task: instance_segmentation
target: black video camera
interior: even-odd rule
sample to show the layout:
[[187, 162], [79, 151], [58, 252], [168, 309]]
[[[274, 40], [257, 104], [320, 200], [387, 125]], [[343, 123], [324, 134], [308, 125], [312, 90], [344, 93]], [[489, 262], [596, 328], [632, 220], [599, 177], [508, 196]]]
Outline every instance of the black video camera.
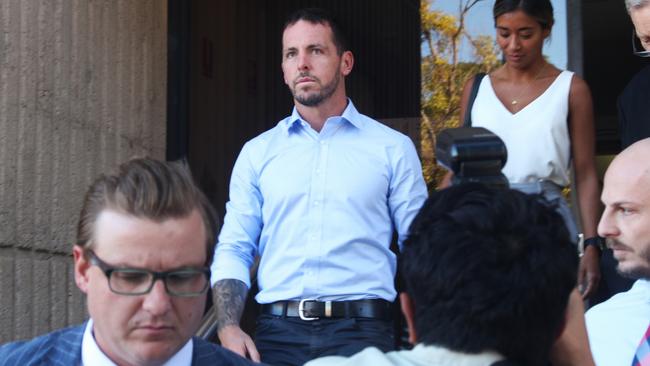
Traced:
[[439, 164], [453, 172], [452, 185], [470, 182], [474, 182], [502, 188], [509, 188], [508, 179], [500, 172], [507, 160], [507, 150], [505, 144], [497, 135], [482, 127], [463, 127], [443, 130], [437, 137], [436, 148], [436, 158]]

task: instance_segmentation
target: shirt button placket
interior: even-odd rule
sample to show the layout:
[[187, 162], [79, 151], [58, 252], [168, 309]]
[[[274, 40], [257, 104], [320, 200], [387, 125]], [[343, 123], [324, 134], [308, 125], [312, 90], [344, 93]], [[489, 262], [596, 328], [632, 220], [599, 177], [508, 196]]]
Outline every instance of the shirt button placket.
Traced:
[[324, 202], [325, 184], [325, 169], [327, 161], [328, 149], [328, 142], [320, 139], [318, 147], [319, 151], [315, 169], [313, 171], [312, 187], [311, 216], [313, 220], [310, 224], [308, 254], [306, 261], [308, 265], [305, 271], [305, 287], [315, 292], [320, 287], [318, 283], [318, 268], [319, 260], [322, 250], [322, 233]]

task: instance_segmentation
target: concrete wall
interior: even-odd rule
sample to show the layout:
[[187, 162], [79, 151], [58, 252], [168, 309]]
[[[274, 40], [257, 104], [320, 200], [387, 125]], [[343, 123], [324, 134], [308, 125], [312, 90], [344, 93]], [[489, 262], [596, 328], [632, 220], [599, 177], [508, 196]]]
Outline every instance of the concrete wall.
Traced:
[[28, 338], [47, 331], [82, 321], [86, 315], [84, 301], [72, 278], [71, 248], [82, 195], [88, 185], [98, 174], [112, 169], [117, 163], [135, 155], [147, 155], [163, 159], [165, 151], [166, 109], [167, 0], [1, 0], [0, 5], [0, 343], [16, 339]]

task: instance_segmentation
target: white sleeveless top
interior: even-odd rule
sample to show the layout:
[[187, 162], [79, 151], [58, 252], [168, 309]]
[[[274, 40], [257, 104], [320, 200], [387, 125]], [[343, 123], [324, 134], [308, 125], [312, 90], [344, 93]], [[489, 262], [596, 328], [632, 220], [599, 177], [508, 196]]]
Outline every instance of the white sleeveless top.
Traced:
[[549, 87], [536, 99], [515, 114], [509, 112], [495, 94], [489, 75], [482, 79], [471, 113], [472, 126], [486, 128], [500, 137], [505, 143], [508, 155], [507, 162], [502, 171], [511, 183], [530, 183], [548, 179], [561, 187], [569, 185], [570, 150], [571, 146], [568, 127], [569, 93], [573, 73], [569, 71], [562, 71]]

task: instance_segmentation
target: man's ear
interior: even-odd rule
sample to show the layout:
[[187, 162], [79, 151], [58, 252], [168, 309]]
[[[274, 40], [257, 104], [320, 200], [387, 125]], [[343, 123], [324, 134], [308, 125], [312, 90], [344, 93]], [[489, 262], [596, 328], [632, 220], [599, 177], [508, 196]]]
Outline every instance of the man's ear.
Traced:
[[417, 335], [415, 327], [415, 306], [414, 302], [410, 296], [405, 292], [400, 293], [400, 299], [401, 309], [406, 321], [409, 335], [409, 342], [414, 345], [417, 343]]
[[87, 293], [89, 280], [87, 272], [91, 265], [85, 257], [83, 252], [83, 248], [75, 244], [73, 248], [74, 272], [75, 282], [77, 286], [83, 293]]
[[340, 72], [345, 76], [349, 75], [351, 73], [354, 63], [354, 57], [351, 51], [345, 51], [341, 56]]

